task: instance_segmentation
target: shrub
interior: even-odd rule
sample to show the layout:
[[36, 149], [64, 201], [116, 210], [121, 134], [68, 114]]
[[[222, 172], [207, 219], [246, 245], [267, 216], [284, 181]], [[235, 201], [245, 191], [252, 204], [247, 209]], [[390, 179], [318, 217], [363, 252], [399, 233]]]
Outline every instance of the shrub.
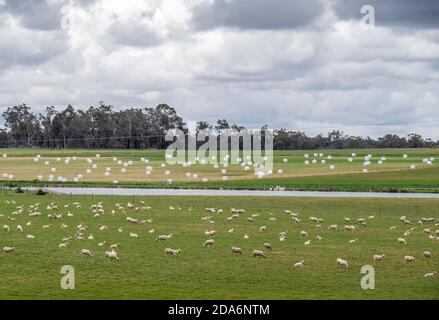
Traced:
[[36, 194], [38, 196], [45, 196], [47, 194], [44, 190], [40, 189], [39, 189]]
[[24, 193], [23, 189], [19, 186], [15, 189], [15, 190], [16, 193], [20, 194]]

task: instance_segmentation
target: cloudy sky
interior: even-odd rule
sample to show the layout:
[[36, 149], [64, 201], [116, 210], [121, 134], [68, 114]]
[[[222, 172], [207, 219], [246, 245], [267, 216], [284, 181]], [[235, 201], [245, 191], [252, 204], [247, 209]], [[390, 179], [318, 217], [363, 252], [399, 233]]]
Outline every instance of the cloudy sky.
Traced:
[[[154, 106], [160, 103], [169, 103], [187, 120], [214, 120], [225, 117], [233, 122], [256, 128], [265, 123], [274, 128], [300, 129], [311, 134], [326, 132], [333, 128], [339, 128], [350, 134], [375, 136], [387, 133], [407, 134], [415, 131], [438, 140], [439, 133], [439, 2], [435, 0], [304, 0], [19, 0], [0, 0], [0, 112], [7, 106], [26, 103], [38, 112], [51, 104], [60, 108], [70, 103], [80, 107], [87, 107], [102, 100], [119, 108], [130, 106]], [[365, 3], [375, 8], [375, 27], [364, 24], [361, 8]]]

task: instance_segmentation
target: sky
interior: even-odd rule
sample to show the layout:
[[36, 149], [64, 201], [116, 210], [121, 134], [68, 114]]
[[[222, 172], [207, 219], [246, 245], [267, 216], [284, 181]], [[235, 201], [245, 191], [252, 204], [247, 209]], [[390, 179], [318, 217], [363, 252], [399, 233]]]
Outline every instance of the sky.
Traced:
[[[341, 129], [348, 134], [374, 137], [389, 133], [404, 135], [414, 132], [439, 140], [439, 2], [435, 0], [305, 0], [0, 0], [0, 113], [10, 106], [25, 103], [38, 113], [51, 104], [60, 109], [69, 104], [84, 108], [102, 101], [117, 108], [136, 107], [152, 107], [164, 102], [173, 106], [186, 121], [215, 121], [221, 117], [253, 129], [265, 124], [272, 128], [284, 128], [303, 131], [309, 134], [326, 133], [332, 129]], [[374, 9], [374, 19], [370, 19], [372, 11], [361, 11], [366, 4]]]

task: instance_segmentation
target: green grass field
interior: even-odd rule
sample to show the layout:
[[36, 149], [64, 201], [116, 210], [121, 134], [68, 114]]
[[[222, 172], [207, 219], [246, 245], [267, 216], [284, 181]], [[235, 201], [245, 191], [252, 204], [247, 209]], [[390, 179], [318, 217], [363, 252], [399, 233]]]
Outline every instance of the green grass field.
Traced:
[[[431, 165], [423, 163], [423, 159], [439, 158], [439, 149], [396, 149], [297, 151], [275, 151], [273, 174], [262, 179], [257, 179], [253, 167], [246, 171], [239, 165], [229, 165], [225, 174], [221, 173], [222, 166], [215, 168], [211, 165], [196, 164], [186, 168], [180, 165], [161, 167], [165, 160], [164, 151], [152, 150], [67, 150], [23, 149], [1, 149], [0, 153], [0, 184], [9, 184], [43, 186], [58, 185], [103, 186], [117, 186], [112, 182], [116, 180], [119, 187], [163, 188], [268, 189], [278, 186], [291, 190], [358, 191], [411, 192], [439, 192], [439, 165], [434, 160]], [[368, 173], [363, 172], [364, 155], [373, 154], [371, 166], [367, 167]], [[112, 160], [114, 156], [124, 163], [133, 160], [133, 164], [126, 168], [127, 172], [122, 174], [123, 166]], [[63, 163], [67, 157], [78, 157], [67, 164]], [[150, 176], [145, 173], [147, 165], [153, 168]], [[353, 152], [357, 154], [351, 163], [347, 160]], [[106, 168], [111, 168], [111, 176], [105, 176]], [[72, 181], [80, 174], [84, 177], [77, 182]], [[143, 157], [151, 161], [147, 164], [139, 160]], [[87, 158], [91, 159], [96, 168], [86, 162]], [[314, 157], [314, 153], [323, 153], [324, 157]], [[66, 178], [66, 182], [59, 183], [58, 177]], [[381, 165], [377, 162], [383, 157], [387, 158]], [[39, 154], [41, 158], [37, 163], [33, 160]], [[222, 181], [222, 176], [227, 176], [230, 181]], [[415, 170], [410, 169], [410, 165], [417, 165]], [[311, 156], [307, 159], [303, 158], [305, 153]], [[304, 160], [310, 160], [310, 164], [306, 165]], [[187, 177], [186, 173], [191, 173], [193, 177]], [[404, 154], [408, 155], [407, 159], [402, 158]], [[173, 185], [167, 184], [170, 178]], [[101, 158], [96, 158], [96, 154], [100, 154]], [[50, 172], [53, 167], [57, 172]], [[284, 173], [278, 174], [280, 168]], [[50, 174], [54, 180], [49, 181]], [[284, 158], [289, 161], [284, 164]], [[335, 169], [329, 169], [332, 164]], [[7, 158], [1, 157], [5, 153]], [[312, 160], [318, 162], [313, 165]], [[202, 181], [208, 179], [207, 183]], [[322, 164], [322, 160], [327, 162]], [[87, 169], [91, 170], [88, 174]]]
[[[424, 278], [424, 274], [439, 270], [439, 241], [430, 239], [423, 232], [424, 227], [438, 230], [439, 200], [333, 199], [276, 198], [158, 197], [100, 197], [38, 196], [28, 193], [0, 195], [0, 225], [9, 224], [10, 232], [0, 231], [0, 247], [14, 246], [17, 251], [11, 254], [0, 253], [0, 299], [271, 299], [439, 299], [439, 277]], [[73, 265], [76, 273], [76, 289], [67, 291], [60, 289], [60, 270], [63, 265]], [[376, 290], [360, 289], [360, 268], [368, 264], [374, 266], [376, 274]], [[85, 240], [72, 240], [66, 249], [58, 248], [62, 238], [73, 236], [81, 223], [86, 223]], [[351, 218], [353, 223], [360, 217], [367, 219], [367, 229], [358, 225], [355, 232], [342, 231], [345, 216]], [[405, 226], [398, 220], [405, 214], [416, 229], [407, 236], [408, 245], [404, 247], [396, 241], [412, 226]], [[120, 243], [119, 261], [111, 262], [103, 258], [112, 243]], [[215, 245], [210, 249], [202, 247], [206, 238], [204, 231], [216, 229]], [[89, 206], [102, 201], [106, 213], [95, 220]], [[46, 207], [51, 203], [57, 203], [62, 219], [50, 221], [47, 215], [55, 213]], [[247, 211], [237, 220], [226, 222], [232, 208], [242, 208]], [[125, 220], [129, 216], [140, 220], [153, 219], [152, 225], [132, 225]], [[131, 201], [139, 208], [141, 199], [152, 209], [138, 211], [127, 209], [127, 203]], [[283, 212], [287, 209], [299, 213], [301, 224], [294, 224], [291, 217]], [[251, 258], [251, 252], [255, 249], [264, 249], [267, 259]], [[181, 256], [164, 256], [165, 247], [182, 250]], [[165, 243], [154, 242], [156, 236], [170, 233], [174, 236]], [[349, 262], [349, 269], [338, 269], [336, 262], [338, 256]], [[417, 221], [423, 217], [435, 217], [435, 223], [418, 226]], [[40, 202], [38, 211], [43, 215], [31, 219], [27, 214], [36, 210], [29, 207]], [[311, 216], [323, 218], [324, 222], [320, 228], [308, 222]], [[306, 247], [300, 233], [303, 229], [308, 232], [312, 244]], [[415, 256], [418, 262], [408, 265], [402, 260], [405, 255]], [[225, 209], [223, 214], [204, 212], [207, 207]], [[373, 254], [386, 254], [384, 262], [373, 262]], [[233, 255], [230, 250], [234, 245], [243, 249], [243, 255]], [[80, 249], [90, 249], [93, 257], [81, 257]], [[278, 233], [288, 231], [286, 241], [279, 241]], [[304, 259], [304, 269], [295, 268], [293, 264]], [[271, 252], [262, 248], [267, 241], [274, 247]], [[340, 229], [332, 232], [326, 227], [336, 223]], [[213, 224], [202, 221], [204, 216], [212, 216]], [[422, 253], [427, 250], [434, 255], [426, 259]], [[24, 233], [15, 231], [18, 224], [23, 225]], [[108, 225], [108, 231], [99, 231], [99, 225]], [[116, 210], [115, 203], [121, 204], [126, 211]], [[347, 242], [357, 238], [360, 242], [354, 246]], [[258, 232], [262, 225], [268, 226], [266, 232]], [[22, 205], [22, 214], [12, 214]], [[130, 238], [130, 232], [139, 234], [139, 238]], [[80, 202], [81, 208], [72, 207], [73, 202]], [[253, 223], [247, 222], [247, 218], [255, 214]], [[41, 229], [46, 224], [53, 224], [51, 229]], [[27, 234], [35, 235], [36, 239], [26, 239]], [[94, 240], [86, 240], [90, 234], [94, 234]], [[67, 229], [60, 229], [61, 224], [69, 225]], [[97, 244], [104, 241], [106, 245], [100, 248]], [[317, 235], [323, 237], [321, 241], [314, 240]], [[269, 217], [275, 217], [278, 221], [269, 221]], [[157, 230], [153, 235], [148, 232], [152, 229]], [[26, 226], [27, 221], [32, 221], [32, 226]], [[390, 230], [390, 226], [397, 226], [396, 230]], [[67, 217], [69, 211], [74, 217]], [[246, 233], [250, 239], [243, 239]]]

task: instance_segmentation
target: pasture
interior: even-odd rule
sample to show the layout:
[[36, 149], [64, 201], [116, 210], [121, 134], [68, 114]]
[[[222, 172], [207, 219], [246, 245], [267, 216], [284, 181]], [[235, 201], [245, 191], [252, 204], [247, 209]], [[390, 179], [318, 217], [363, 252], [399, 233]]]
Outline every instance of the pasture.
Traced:
[[[425, 233], [423, 229], [439, 230], [439, 200], [343, 199], [268, 198], [150, 197], [98, 197], [20, 194], [0, 195], [0, 226], [9, 226], [9, 231], [0, 230], [0, 247], [16, 247], [13, 253], [0, 253], [0, 299], [279, 299], [439, 299], [439, 277], [424, 278], [425, 274], [439, 270], [439, 235], [433, 236]], [[376, 290], [363, 290], [360, 286], [360, 268], [365, 265], [373, 265], [376, 273]], [[60, 268], [65, 265], [74, 266], [76, 275], [76, 290], [60, 289]], [[103, 255], [115, 243], [121, 243], [117, 250], [119, 261], [110, 261]], [[245, 209], [238, 218], [229, 220], [232, 208]], [[165, 255], [164, 248], [181, 249], [181, 255]], [[345, 259], [349, 264], [349, 268], [338, 268], [336, 258]], [[253, 250], [263, 250], [267, 258], [251, 257]], [[90, 207], [102, 203], [102, 212], [98, 215]], [[207, 239], [215, 239], [212, 248], [202, 248]], [[164, 242], [154, 241], [160, 235], [173, 235]], [[79, 224], [83, 226], [83, 240], [77, 240]], [[72, 236], [65, 249], [59, 247], [63, 239]], [[408, 255], [415, 257], [417, 262], [406, 263], [403, 258]], [[373, 256], [385, 254], [384, 261], [374, 262]], [[232, 253], [231, 247], [241, 247], [242, 255]], [[435, 220], [419, 225], [418, 220], [431, 217]], [[297, 213], [301, 223], [295, 223], [290, 212]], [[321, 223], [310, 223], [311, 216], [323, 219]], [[215, 230], [217, 235], [210, 237], [204, 235], [207, 230]], [[355, 226], [355, 231], [343, 231], [346, 224]], [[91, 250], [92, 256], [82, 256], [81, 249]], [[365, 218], [367, 228], [357, 224], [359, 218]], [[223, 209], [223, 212], [206, 212], [206, 208]], [[404, 224], [400, 217], [405, 215], [412, 224]], [[407, 246], [397, 242], [399, 237], [406, 238]], [[304, 260], [303, 268], [294, 267], [294, 263]], [[128, 217], [138, 220], [137, 224], [127, 222]], [[272, 244], [272, 251], [263, 247], [265, 243]], [[278, 234], [282, 232], [288, 232], [282, 241]], [[431, 251], [432, 257], [424, 257], [424, 251]], [[338, 225], [337, 230], [329, 230], [329, 225]], [[17, 232], [17, 225], [22, 225], [23, 232]], [[301, 231], [307, 231], [308, 237], [301, 236]], [[353, 239], [359, 239], [357, 244], [349, 244]], [[100, 231], [102, 225], [108, 226], [107, 230]], [[42, 215], [30, 217], [36, 211]], [[266, 231], [260, 232], [261, 226], [266, 226]]]
[[[0, 181], [4, 184], [12, 183], [27, 185], [87, 185], [161, 188], [165, 187], [186, 188], [267, 189], [278, 186], [292, 190], [394, 191], [401, 192], [439, 192], [439, 166], [436, 161], [439, 155], [439, 151], [434, 149], [409, 149], [337, 150], [313, 151], [276, 151], [274, 155], [274, 165], [272, 174], [259, 177], [255, 176], [255, 169], [248, 159], [244, 160], [239, 164], [225, 166], [221, 164], [216, 165], [195, 163], [186, 165], [166, 165], [164, 151], [152, 150], [137, 150], [133, 151], [121, 150], [50, 150], [28, 149], [2, 149], [0, 153]], [[368, 162], [364, 160], [367, 155], [372, 155]]]

